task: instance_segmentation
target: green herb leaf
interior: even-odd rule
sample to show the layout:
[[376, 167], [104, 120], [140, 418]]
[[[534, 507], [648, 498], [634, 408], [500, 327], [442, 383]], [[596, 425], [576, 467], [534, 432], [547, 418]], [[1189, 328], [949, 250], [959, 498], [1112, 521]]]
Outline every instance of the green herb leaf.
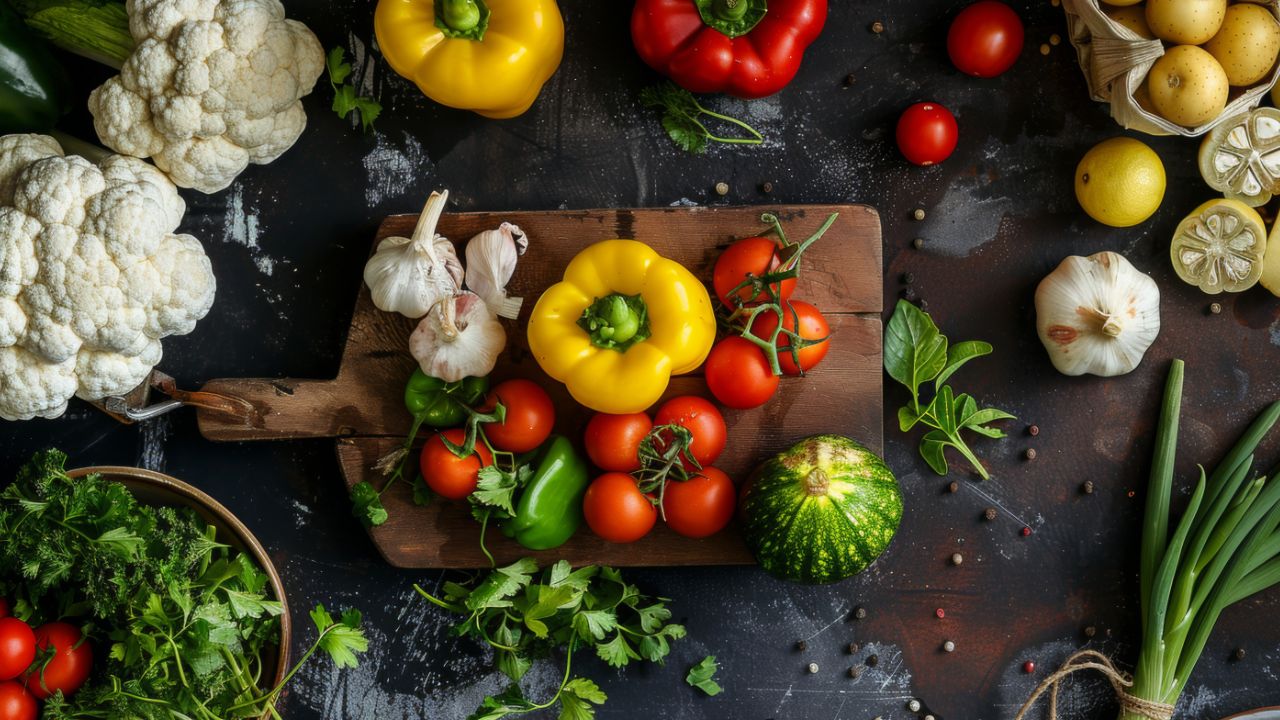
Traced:
[[947, 364], [947, 338], [942, 336], [930, 317], [913, 304], [900, 300], [886, 328], [884, 343], [884, 366], [890, 377], [907, 387], [912, 393], [913, 401], [917, 400], [919, 386], [937, 377]]
[[947, 351], [947, 358], [944, 368], [935, 380], [935, 385], [939, 386], [943, 383], [962, 366], [970, 360], [993, 353], [993, 348], [990, 344], [980, 341], [964, 341], [951, 346]]
[[575, 678], [566, 683], [559, 697], [561, 704], [561, 711], [558, 716], [558, 720], [590, 720], [595, 717], [595, 709], [592, 705], [601, 705], [607, 701], [607, 697], [592, 680], [584, 678]]
[[331, 108], [338, 116], [345, 119], [353, 111], [358, 113], [363, 131], [368, 132], [372, 130], [374, 122], [383, 110], [381, 104], [374, 98], [358, 95], [355, 86], [349, 82], [353, 69], [349, 62], [345, 62], [345, 49], [339, 46], [331, 49], [326, 56], [326, 68], [330, 85], [334, 92], [334, 98]]
[[[700, 104], [690, 92], [670, 82], [660, 84], [642, 89], [639, 98], [642, 105], [659, 109], [663, 112], [661, 121], [664, 129], [673, 142], [684, 151], [696, 154], [705, 153], [710, 143], [759, 145], [763, 143], [763, 136], [753, 128], [741, 120], [709, 110]], [[712, 133], [702, 120], [703, 116], [736, 126], [747, 135], [737, 137], [721, 137]]]
[[378, 490], [370, 482], [362, 481], [352, 486], [350, 493], [353, 515], [367, 527], [372, 527], [384, 524], [388, 519], [389, 515], [382, 503]]
[[326, 67], [330, 83], [335, 89], [345, 81], [352, 71], [351, 65], [345, 61], [345, 50], [340, 46], [336, 46], [329, 51], [326, 58]]
[[689, 671], [686, 681], [689, 685], [700, 689], [709, 696], [714, 696], [722, 693], [722, 687], [713, 679], [718, 667], [715, 656], [709, 655]]
[[524, 558], [504, 568], [498, 568], [491, 572], [487, 579], [474, 589], [466, 599], [467, 608], [473, 611], [487, 609], [512, 607], [510, 599], [531, 583], [533, 573], [537, 573], [538, 567], [536, 561], [531, 558]]

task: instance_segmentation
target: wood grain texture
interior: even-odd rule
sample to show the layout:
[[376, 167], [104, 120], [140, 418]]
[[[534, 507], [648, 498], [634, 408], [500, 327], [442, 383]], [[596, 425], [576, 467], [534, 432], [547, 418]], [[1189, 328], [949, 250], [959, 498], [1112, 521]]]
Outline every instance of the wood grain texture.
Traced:
[[[853, 205], [792, 208], [682, 208], [639, 210], [446, 214], [438, 231], [460, 242], [505, 221], [517, 223], [530, 236], [530, 249], [519, 265], [508, 292], [526, 298], [519, 320], [505, 321], [509, 343], [493, 374], [495, 382], [515, 377], [532, 379], [546, 389], [557, 406], [557, 432], [578, 438], [590, 412], [571, 400], [564, 386], [545, 375], [532, 356], [526, 342], [527, 315], [541, 292], [560, 279], [564, 267], [581, 248], [600, 240], [627, 236], [640, 239], [708, 280], [720, 248], [759, 227], [761, 212], [775, 212], [794, 241], [803, 240], [833, 212], [841, 215], [826, 236], [806, 253], [795, 295], [820, 307], [832, 327], [832, 347], [823, 364], [807, 378], [785, 378], [777, 396], [763, 407], [745, 411], [725, 410], [731, 438], [718, 466], [736, 479], [744, 478], [764, 457], [814, 433], [833, 432], [849, 435], [878, 451], [882, 449], [881, 293], [881, 246], [878, 215], [869, 207]], [[230, 379], [210, 381], [201, 390], [244, 400], [254, 408], [247, 418], [198, 411], [199, 430], [210, 440], [231, 441], [339, 437], [338, 452], [348, 487], [364, 480], [377, 481], [371, 466], [408, 432], [411, 419], [403, 408], [402, 388], [415, 366], [406, 344], [416, 321], [377, 310], [367, 288], [361, 288], [338, 376], [331, 380], [274, 379]], [[488, 564], [478, 545], [479, 529], [463, 505], [414, 506], [406, 486], [387, 493], [388, 522], [370, 533], [389, 563], [403, 567], [479, 567]], [[701, 542], [677, 538], [661, 527], [638, 545], [615, 547], [584, 532], [545, 557], [566, 557], [576, 564], [602, 562], [620, 565], [740, 564], [752, 561], [734, 531]], [[675, 377], [663, 398], [689, 394], [710, 396], [700, 374]], [[390, 216], [380, 228], [376, 239], [412, 233], [417, 215]], [[489, 548], [500, 561], [529, 553], [500, 537]]]

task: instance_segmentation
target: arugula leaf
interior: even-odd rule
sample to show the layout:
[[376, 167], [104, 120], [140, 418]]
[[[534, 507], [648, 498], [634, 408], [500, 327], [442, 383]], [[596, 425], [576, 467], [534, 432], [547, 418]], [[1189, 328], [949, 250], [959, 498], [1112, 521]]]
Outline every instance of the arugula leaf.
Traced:
[[345, 60], [345, 49], [337, 45], [329, 51], [326, 57], [326, 68], [330, 85], [335, 94], [331, 108], [340, 117], [345, 119], [352, 112], [358, 113], [363, 131], [368, 132], [372, 130], [374, 122], [381, 113], [383, 108], [377, 100], [370, 97], [357, 95], [356, 88], [348, 81], [354, 68]]
[[[948, 346], [947, 338], [941, 334], [930, 316], [911, 303], [899, 301], [885, 331], [884, 348], [884, 365], [887, 373], [911, 392], [911, 403], [898, 410], [899, 427], [904, 433], [921, 424], [931, 429], [921, 437], [919, 452], [933, 471], [944, 476], [949, 470], [944, 450], [949, 447], [957, 450], [983, 479], [990, 477], [987, 471], [961, 435], [966, 430], [993, 439], [1005, 437], [1004, 431], [989, 425], [1000, 420], [1015, 419], [1010, 413], [991, 408], [979, 409], [976, 400], [967, 394], [956, 395], [953, 388], [943, 383], [970, 360], [990, 354], [993, 346], [982, 341], [967, 341]], [[926, 404], [921, 403], [920, 386], [933, 381], [935, 396]]]
[[[683, 150], [696, 154], [705, 153], [710, 142], [756, 145], [763, 144], [763, 136], [753, 128], [741, 120], [709, 110], [700, 104], [690, 92], [669, 81], [642, 89], [639, 98], [642, 105], [661, 109], [663, 113], [661, 121], [664, 129], [675, 144]], [[701, 115], [734, 125], [747, 133], [746, 137], [721, 137], [714, 134], [701, 120]]]
[[718, 668], [715, 655], [709, 655], [690, 670], [686, 678], [687, 684], [698, 688], [710, 697], [720, 694], [723, 689], [713, 678]]
[[380, 493], [369, 481], [361, 481], [352, 486], [350, 493], [353, 515], [367, 527], [374, 527], [384, 524], [389, 518], [388, 513], [382, 503]]

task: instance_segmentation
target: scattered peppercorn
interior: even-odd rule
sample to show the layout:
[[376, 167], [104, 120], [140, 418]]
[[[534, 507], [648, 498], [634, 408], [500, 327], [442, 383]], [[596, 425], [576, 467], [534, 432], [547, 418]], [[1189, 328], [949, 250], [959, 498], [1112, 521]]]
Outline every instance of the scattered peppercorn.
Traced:
[[848, 652], [851, 654], [855, 654], [859, 652], [860, 648], [859, 644], [856, 642], [851, 642], [848, 647]]
[[912, 712], [919, 712], [922, 706], [918, 699], [914, 699], [909, 700], [907, 704], [907, 709]]
[[876, 21], [871, 24], [870, 28], [872, 32], [876, 34], [880, 34], [884, 32], [885, 28], [884, 23], [880, 21]]
[[1038, 454], [1034, 448], [1028, 448], [1025, 452], [1025, 458], [1030, 461], [1036, 459]]
[[921, 221], [925, 219], [926, 215], [924, 208], [917, 208], [912, 212], [912, 217], [917, 221]]
[[859, 678], [863, 671], [860, 666], [851, 666], [848, 671], [849, 678], [855, 679]]
[[938, 608], [934, 611], [937, 618], [941, 619], [945, 618], [945, 610], [942, 608]]
[[806, 640], [799, 640], [795, 643], [795, 647], [797, 651], [802, 652], [806, 651], [808, 648]]
[[1024, 672], [1028, 674], [1034, 673], [1036, 668], [1036, 664], [1032, 661], [1026, 661], [1023, 666]]
[[1040, 51], [1042, 55], [1049, 55], [1051, 51], [1050, 45], [1046, 44], [1042, 44], [1040, 47]]
[[729, 192], [730, 189], [728, 184], [725, 182], [717, 182], [714, 188], [716, 193], [721, 196], [726, 196]]
[[819, 672], [819, 667], [817, 663], [812, 663], [812, 662], [807, 665], [807, 671], [811, 674], [815, 674]]
[[905, 272], [902, 276], [902, 283], [909, 285], [915, 282], [915, 277], [913, 273], [909, 272]]
[[865, 662], [868, 667], [875, 667], [878, 665], [879, 659], [877, 655], [873, 654], [867, 657]]
[[1040, 429], [1038, 426], [1033, 424], [1028, 427], [1028, 434], [1034, 437], [1040, 435]]
[[1127, 493], [1127, 498], [1131, 498], [1135, 497], [1136, 493], [1134, 490], [1129, 490]]
[[1087, 626], [1084, 630], [1084, 635], [1088, 638], [1092, 638], [1096, 636], [1097, 630], [1095, 626]]
[[1056, 46], [1061, 43], [1061, 36], [1055, 33], [1050, 36], [1049, 40], [1051, 45]]
[[998, 517], [998, 511], [993, 507], [987, 507], [984, 512], [984, 517], [986, 521], [995, 521]]
[[949, 493], [954, 493], [958, 492], [959, 488], [959, 483], [953, 481], [948, 484], [947, 488]]
[[1082, 492], [1087, 495], [1089, 494], [1093, 494], [1095, 487], [1093, 481], [1090, 480], [1086, 480], [1081, 487]]
[[1031, 528], [1027, 526], [1024, 526], [1021, 533], [1024, 537], [1029, 536], [1032, 534]]
[[854, 618], [859, 620], [864, 619], [867, 615], [866, 609], [859, 605], [854, 612]]
[[923, 238], [918, 237], [912, 240], [912, 244], [914, 248], [918, 250], [923, 248], [925, 242]]
[[962, 564], [964, 560], [963, 555], [959, 553], [955, 553], [950, 556], [950, 561], [952, 565], [958, 566]]
[[850, 72], [844, 79], [843, 83], [846, 88], [853, 86], [856, 82], [856, 78], [854, 74]]
[[1210, 304], [1209, 309], [1210, 313], [1216, 315], [1222, 313], [1222, 306], [1219, 302], [1214, 302]]
[[951, 653], [955, 651], [956, 647], [954, 641], [948, 640], [943, 643], [943, 650], [947, 653]]
[[1244, 648], [1239, 647], [1234, 650], [1233, 657], [1236, 661], [1243, 660], [1246, 656], [1246, 652]]
[[761, 191], [765, 194], [769, 194], [773, 192], [774, 188], [774, 183], [767, 181], [761, 184]]
[[914, 301], [917, 297], [915, 290], [909, 286], [901, 292], [903, 298], [909, 301]]

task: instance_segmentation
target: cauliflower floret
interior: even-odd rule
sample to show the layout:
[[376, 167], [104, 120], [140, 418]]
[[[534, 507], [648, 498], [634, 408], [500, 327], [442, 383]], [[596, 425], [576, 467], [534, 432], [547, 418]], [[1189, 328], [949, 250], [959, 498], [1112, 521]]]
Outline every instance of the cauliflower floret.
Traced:
[[211, 307], [216, 288], [211, 266], [199, 242], [189, 235], [174, 234], [186, 208], [175, 187], [155, 168], [137, 158], [113, 156], [96, 165], [81, 158], [50, 153], [49, 139], [39, 136], [0, 137], [0, 183], [11, 177], [8, 206], [0, 205], [0, 418], [57, 417], [73, 394], [90, 400], [127, 392], [142, 382], [161, 357], [161, 337], [190, 332]]
[[[271, 163], [294, 144], [305, 128], [306, 118], [300, 99], [311, 92], [324, 67], [324, 53], [314, 34], [304, 24], [286, 18], [280, 0], [127, 0], [130, 30], [137, 47], [117, 75], [90, 93], [89, 105], [100, 140], [115, 151], [137, 157], [150, 157], [177, 185], [211, 193], [226, 188], [249, 163]], [[4, 192], [4, 158], [0, 154], [0, 193]]]

